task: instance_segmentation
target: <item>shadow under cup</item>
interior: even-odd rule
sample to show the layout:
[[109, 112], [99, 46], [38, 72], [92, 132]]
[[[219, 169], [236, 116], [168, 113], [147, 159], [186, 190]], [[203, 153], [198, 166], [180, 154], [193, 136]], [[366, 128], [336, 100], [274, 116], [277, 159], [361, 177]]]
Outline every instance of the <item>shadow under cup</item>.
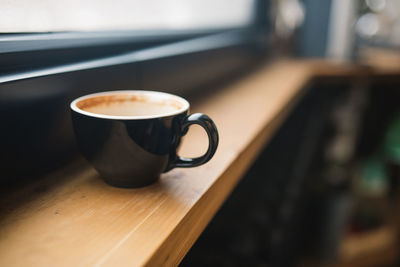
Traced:
[[[200, 113], [188, 115], [189, 103], [183, 98], [166, 93], [150, 91], [113, 91], [87, 95], [74, 100], [71, 104], [73, 126], [77, 142], [81, 152], [100, 174], [107, 183], [120, 187], [139, 187], [151, 184], [159, 178], [160, 174], [176, 167], [194, 167], [205, 163], [211, 159], [218, 147], [218, 133], [215, 125], [209, 117]], [[209, 141], [208, 151], [202, 156], [197, 158], [183, 158], [177, 155], [177, 149], [182, 138], [191, 124], [197, 124], [203, 127], [207, 133]]]

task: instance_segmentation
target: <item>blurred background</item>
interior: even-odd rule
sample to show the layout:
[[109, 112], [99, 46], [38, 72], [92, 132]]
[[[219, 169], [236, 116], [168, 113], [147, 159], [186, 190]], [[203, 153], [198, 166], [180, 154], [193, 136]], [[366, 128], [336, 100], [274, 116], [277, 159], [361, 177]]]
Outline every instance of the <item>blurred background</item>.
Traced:
[[[159, 90], [181, 95], [193, 101], [246, 75], [261, 66], [282, 58], [292, 58], [297, 60], [322, 59], [384, 70], [400, 70], [400, 0], [148, 0], [53, 1], [47, 0], [0, 0], [0, 163], [2, 188], [12, 185], [22, 186], [28, 180], [37, 179], [75, 159], [77, 152], [70, 121], [69, 104], [72, 99], [93, 92], [127, 89]], [[183, 261], [181, 266], [400, 266], [400, 182], [400, 76], [328, 79], [322, 77], [311, 82], [307, 93], [259, 157]]]

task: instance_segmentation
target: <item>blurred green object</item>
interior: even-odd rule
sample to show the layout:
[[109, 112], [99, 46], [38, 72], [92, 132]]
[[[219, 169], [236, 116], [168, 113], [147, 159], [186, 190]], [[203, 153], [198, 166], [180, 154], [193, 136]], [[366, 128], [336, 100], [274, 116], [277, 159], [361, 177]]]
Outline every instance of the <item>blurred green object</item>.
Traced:
[[386, 158], [390, 161], [395, 164], [400, 165], [400, 114], [397, 114], [397, 115], [394, 119], [389, 126], [388, 131], [387, 131], [384, 143], [384, 151]]
[[394, 118], [388, 128], [385, 138], [384, 142], [383, 149], [385, 155], [387, 166], [388, 171], [389, 169], [390, 175], [390, 186], [389, 191], [390, 189], [389, 196], [394, 200], [399, 195], [400, 191], [400, 112]]
[[361, 195], [368, 196], [382, 196], [386, 194], [388, 190], [388, 173], [384, 163], [379, 157], [372, 157], [362, 162], [359, 175], [359, 179], [357, 179], [356, 186], [357, 190]]

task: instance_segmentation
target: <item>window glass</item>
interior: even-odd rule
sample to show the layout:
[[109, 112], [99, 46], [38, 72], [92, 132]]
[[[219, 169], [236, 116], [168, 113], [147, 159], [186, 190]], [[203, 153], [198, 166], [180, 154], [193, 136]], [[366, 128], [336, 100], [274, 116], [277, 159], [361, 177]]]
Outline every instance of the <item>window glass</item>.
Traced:
[[251, 22], [253, 15], [254, 0], [66, 0], [62, 1], [46, 0], [0, 0], [0, 32], [4, 33], [19, 32], [44, 32], [67, 31], [93, 31], [116, 30], [154, 30], [175, 29], [179, 30], [192, 29], [206, 29], [244, 26]]

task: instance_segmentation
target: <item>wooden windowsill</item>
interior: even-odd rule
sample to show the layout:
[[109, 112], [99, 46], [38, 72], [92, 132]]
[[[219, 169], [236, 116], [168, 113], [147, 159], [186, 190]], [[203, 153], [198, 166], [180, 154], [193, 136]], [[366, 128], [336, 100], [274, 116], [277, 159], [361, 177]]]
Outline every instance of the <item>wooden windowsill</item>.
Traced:
[[[248, 168], [302, 95], [308, 81], [318, 76], [346, 76], [372, 74], [387, 74], [381, 72], [354, 66], [346, 66], [317, 61], [277, 61], [262, 68], [221, 90], [192, 105], [191, 112], [202, 112], [209, 115], [215, 122], [220, 132], [220, 145], [213, 159], [205, 165], [190, 169], [176, 169], [162, 176], [159, 182], [149, 187], [137, 189], [120, 189], [106, 185], [89, 165], [80, 160], [49, 176], [27, 187], [5, 194], [1, 199], [0, 266], [85, 266], [89, 265], [108, 266], [177, 265], [190, 248]], [[202, 131], [194, 127], [183, 143], [181, 154], [190, 156], [193, 151], [200, 151], [207, 143]]]

